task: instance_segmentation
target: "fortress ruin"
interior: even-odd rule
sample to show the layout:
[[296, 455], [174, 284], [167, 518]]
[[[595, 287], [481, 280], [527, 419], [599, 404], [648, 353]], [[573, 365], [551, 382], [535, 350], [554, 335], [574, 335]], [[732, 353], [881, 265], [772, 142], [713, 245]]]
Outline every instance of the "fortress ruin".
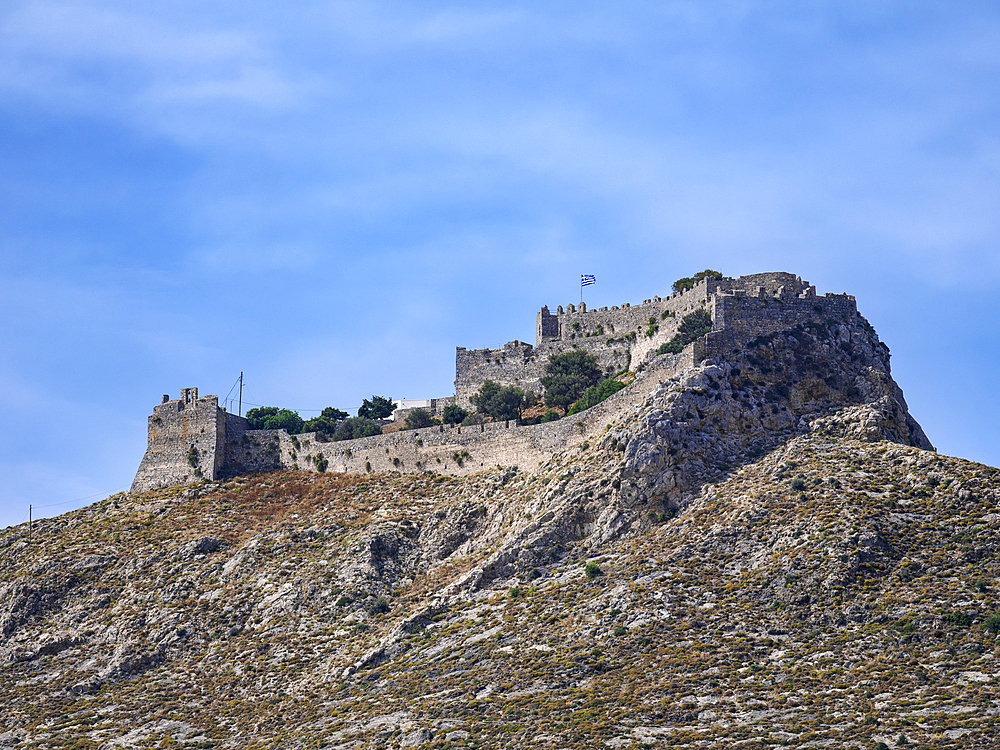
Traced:
[[[438, 412], [451, 402], [470, 408], [470, 397], [488, 380], [538, 393], [549, 356], [579, 348], [593, 355], [608, 374], [631, 370], [637, 376], [630, 385], [594, 407], [569, 418], [543, 424], [490, 423], [465, 427], [444, 425], [338, 442], [321, 442], [315, 433], [291, 436], [284, 430], [250, 430], [248, 421], [219, 407], [217, 395], [199, 397], [197, 388], [183, 389], [178, 400], [165, 395], [148, 420], [148, 446], [133, 483], [132, 492], [281, 468], [362, 473], [388, 471], [464, 474], [499, 465], [532, 470], [554, 453], [586, 440], [652, 392], [662, 381], [708, 358], [721, 358], [759, 336], [813, 322], [858, 317], [855, 298], [846, 294], [817, 295], [814, 286], [784, 271], [737, 277], [706, 277], [689, 290], [646, 300], [641, 304], [589, 310], [583, 305], [558, 306], [554, 314], [544, 306], [536, 316], [536, 344], [512, 341], [498, 349], [456, 349], [455, 395], [432, 400], [432, 411]], [[684, 315], [700, 309], [711, 313], [713, 330], [675, 354], [656, 354], [658, 348], [673, 337]]]

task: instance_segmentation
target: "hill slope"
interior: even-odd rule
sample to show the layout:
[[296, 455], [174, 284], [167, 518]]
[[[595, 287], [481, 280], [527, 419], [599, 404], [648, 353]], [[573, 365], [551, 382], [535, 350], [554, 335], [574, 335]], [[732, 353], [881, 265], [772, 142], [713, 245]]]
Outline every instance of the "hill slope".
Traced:
[[905, 741], [935, 747], [997, 747], [997, 619], [997, 470], [933, 453], [888, 373], [888, 355], [871, 333], [800, 329], [759, 341], [727, 362], [708, 363], [664, 384], [595, 440], [556, 456], [530, 475], [507, 467], [465, 477], [274, 473], [110, 499], [37, 525], [30, 549], [23, 526], [0, 534], [0, 744], [28, 747], [617, 747], [629, 745], [851, 747]]

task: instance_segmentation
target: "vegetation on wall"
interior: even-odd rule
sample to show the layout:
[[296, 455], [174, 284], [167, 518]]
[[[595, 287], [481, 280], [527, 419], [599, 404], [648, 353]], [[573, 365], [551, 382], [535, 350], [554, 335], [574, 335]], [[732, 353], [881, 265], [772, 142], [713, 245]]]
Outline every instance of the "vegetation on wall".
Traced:
[[545, 369], [546, 375], [539, 380], [545, 389], [545, 401], [547, 405], [554, 406], [567, 407], [580, 398], [587, 389], [597, 384], [601, 378], [602, 372], [594, 356], [582, 350], [575, 350], [561, 354], [552, 355], [546, 364]]
[[534, 401], [534, 396], [525, 393], [522, 389], [511, 386], [502, 386], [495, 382], [486, 380], [478, 392], [472, 395], [470, 400], [479, 413], [498, 421], [521, 419], [523, 413]]
[[707, 310], [698, 310], [683, 317], [677, 333], [670, 341], [663, 344], [657, 349], [657, 354], [672, 353], [679, 353], [684, 347], [712, 330], [713, 326], [711, 315]]
[[697, 273], [692, 277], [686, 277], [679, 279], [673, 283], [672, 288], [674, 292], [680, 292], [690, 290], [700, 281], [704, 278], [714, 278], [723, 277], [722, 273], [711, 269], [707, 269]]
[[593, 386], [585, 391], [582, 397], [572, 404], [568, 412], [570, 415], [578, 413], [598, 404], [625, 387], [624, 382], [608, 378], [604, 378], [597, 385]]

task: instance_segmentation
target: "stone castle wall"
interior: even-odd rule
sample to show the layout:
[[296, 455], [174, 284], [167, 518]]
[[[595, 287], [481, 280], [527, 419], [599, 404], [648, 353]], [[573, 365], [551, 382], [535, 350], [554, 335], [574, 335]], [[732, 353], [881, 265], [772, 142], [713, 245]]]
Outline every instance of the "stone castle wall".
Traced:
[[[197, 389], [185, 389], [178, 401], [165, 398], [149, 418], [149, 444], [132, 487], [132, 492], [252, 472], [286, 468], [362, 473], [388, 471], [466, 474], [495, 466], [516, 466], [529, 471], [557, 452], [578, 444], [599, 433], [666, 380], [707, 357], [721, 358], [758, 337], [802, 325], [838, 319], [848, 321], [858, 317], [855, 298], [847, 294], [817, 296], [814, 288], [791, 274], [775, 273], [728, 279], [706, 279], [687, 292], [644, 301], [642, 305], [591, 311], [571, 307], [539, 321], [539, 335], [549, 336], [533, 345], [515, 341], [497, 350], [458, 350], [456, 397], [435, 400], [439, 410], [453, 401], [468, 407], [468, 399], [486, 379], [538, 391], [544, 364], [550, 354], [582, 348], [595, 354], [606, 372], [621, 371], [629, 361], [637, 374], [634, 382], [594, 408], [554, 422], [529, 426], [495, 423], [468, 427], [440, 426], [339, 442], [321, 442], [315, 433], [291, 436], [282, 430], [250, 430], [248, 420], [219, 409], [217, 396], [198, 397]], [[673, 336], [682, 317], [695, 309], [707, 309], [713, 317], [713, 331], [674, 355], [655, 355], [656, 348]], [[195, 447], [198, 460], [187, 460]], [[651, 317], [656, 328], [649, 337]]]
[[190, 483], [202, 477], [213, 479], [219, 475], [223, 453], [222, 448], [225, 438], [225, 423], [219, 420], [218, 396], [198, 397], [197, 388], [183, 389], [180, 399], [171, 400], [165, 395], [161, 404], [157, 405], [148, 419], [148, 445], [131, 488], [131, 492], [141, 492], [155, 487]]
[[540, 394], [544, 390], [539, 382], [549, 357], [579, 348], [593, 355], [604, 373], [613, 373], [635, 368], [650, 359], [659, 347], [674, 336], [683, 316], [700, 309], [711, 309], [712, 300], [717, 296], [740, 290], [752, 295], [774, 295], [795, 296], [809, 289], [808, 283], [789, 273], [773, 272], [735, 278], [723, 277], [701, 279], [692, 289], [646, 300], [642, 304], [605, 307], [589, 310], [585, 304], [560, 306], [553, 315], [545, 305], [536, 317], [536, 345], [513, 340], [499, 349], [469, 350], [460, 346], [456, 351], [456, 399], [464, 408], [471, 408], [470, 397], [480, 389], [486, 380]]
[[[294, 468], [311, 471], [319, 470], [355, 473], [398, 471], [408, 473], [426, 471], [456, 475], [465, 475], [496, 466], [516, 466], [529, 472], [558, 452], [581, 443], [599, 434], [628, 410], [643, 400], [665, 380], [694, 365], [693, 348], [679, 354], [659, 356], [628, 388], [618, 392], [597, 406], [573, 416], [545, 424], [522, 426], [513, 421], [470, 426], [443, 425], [337, 442], [321, 442], [315, 433], [291, 436], [283, 431], [249, 431], [245, 433], [254, 449], [241, 454], [243, 470], [268, 470], [276, 468]], [[258, 457], [259, 463], [253, 467], [250, 455]]]

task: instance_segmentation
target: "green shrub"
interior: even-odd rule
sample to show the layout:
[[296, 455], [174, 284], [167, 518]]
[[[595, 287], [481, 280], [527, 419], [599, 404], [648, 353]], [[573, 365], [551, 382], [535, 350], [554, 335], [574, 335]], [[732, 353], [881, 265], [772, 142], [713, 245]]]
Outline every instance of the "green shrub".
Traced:
[[584, 572], [587, 578], [592, 579], [599, 577], [603, 575], [603, 571], [595, 561], [587, 561], [584, 567]]
[[327, 407], [322, 410], [320, 415], [304, 422], [301, 428], [301, 432], [314, 432], [327, 438], [331, 438], [335, 433], [339, 423], [348, 417], [348, 413], [339, 409], [332, 407]]
[[790, 487], [793, 491], [800, 492], [806, 488], [806, 484], [804, 479], [800, 477], [794, 477], [790, 483]]
[[496, 421], [502, 421], [520, 419], [524, 411], [531, 403], [533, 399], [521, 389], [513, 386], [502, 386], [490, 380], [486, 380], [478, 392], [471, 396], [470, 400], [479, 413], [490, 417]]
[[300, 416], [292, 410], [275, 407], [259, 407], [248, 411], [246, 417], [251, 429], [258, 430], [266, 429], [270, 430], [285, 429], [290, 435], [301, 433], [304, 422]]
[[322, 473], [326, 471], [329, 463], [325, 456], [319, 455], [316, 461], [316, 467], [318, 471]]
[[462, 421], [462, 426], [473, 426], [483, 424], [485, 421], [485, 416], [478, 412], [473, 412], [464, 419]]
[[573, 403], [568, 412], [570, 415], [578, 413], [598, 404], [620, 390], [626, 387], [621, 381], [605, 378], [596, 385], [589, 388], [585, 391], [580, 399]]
[[580, 398], [587, 389], [597, 384], [602, 374], [595, 357], [581, 350], [574, 350], [561, 354], [551, 355], [545, 366], [546, 375], [539, 380], [545, 389], [545, 402], [551, 406], [567, 407]]
[[1000, 634], [1000, 611], [996, 611], [986, 617], [984, 621], [984, 627], [990, 634]]
[[382, 434], [382, 427], [373, 420], [361, 417], [347, 419], [339, 424], [334, 435], [334, 440], [340, 441]]
[[697, 273], [692, 277], [686, 277], [679, 279], [673, 283], [672, 288], [674, 292], [680, 292], [690, 290], [703, 278], [710, 277], [721, 277], [723, 273], [709, 269]]
[[972, 617], [967, 613], [958, 611], [960, 612], [951, 612], [946, 615], [945, 619], [948, 624], [959, 627], [969, 627], [972, 623]]
[[445, 407], [442, 413], [442, 417], [445, 424], [460, 424], [468, 417], [469, 412], [456, 404], [450, 404]]
[[411, 430], [429, 427], [434, 425], [435, 421], [428, 410], [421, 408], [417, 408], [410, 412], [405, 419], [405, 429]]
[[614, 636], [619, 637], [626, 635], [628, 631], [625, 627], [619, 625], [614, 628], [613, 633]]
[[370, 615], [374, 617], [386, 613], [390, 611], [390, 605], [385, 597], [379, 597], [368, 606], [367, 610]]
[[699, 310], [686, 315], [682, 319], [678, 331], [670, 341], [663, 344], [657, 349], [657, 354], [672, 353], [679, 353], [684, 347], [712, 330], [713, 326], [711, 315], [707, 310]]
[[396, 407], [391, 398], [373, 395], [371, 399], [364, 399], [362, 405], [358, 410], [358, 417], [373, 420], [384, 419], [388, 417], [395, 411]]

